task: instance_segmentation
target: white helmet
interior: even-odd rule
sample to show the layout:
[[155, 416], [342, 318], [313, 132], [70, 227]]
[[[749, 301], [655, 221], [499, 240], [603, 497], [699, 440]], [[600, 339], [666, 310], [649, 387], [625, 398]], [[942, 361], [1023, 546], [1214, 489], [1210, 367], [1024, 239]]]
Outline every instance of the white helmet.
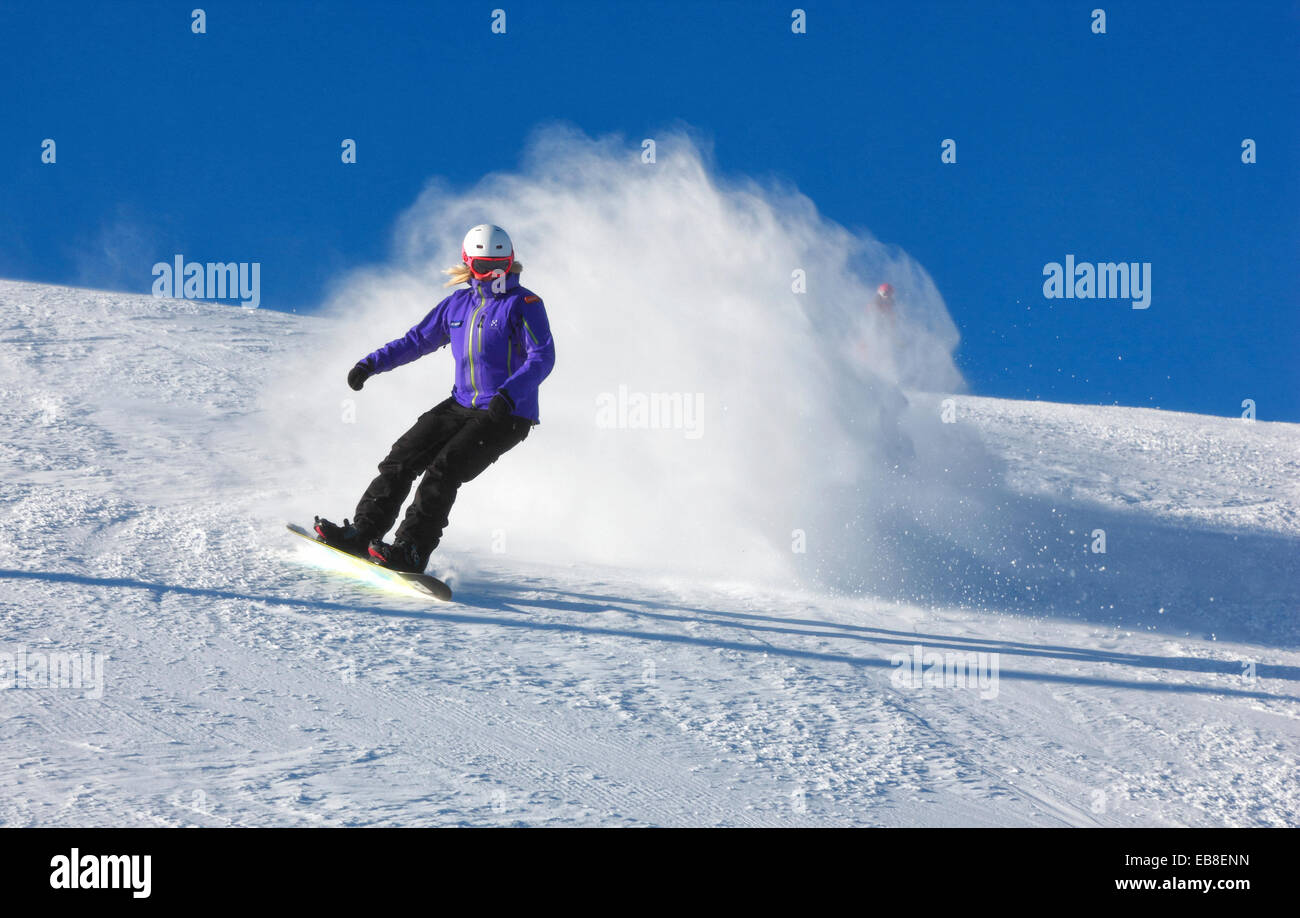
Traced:
[[480, 280], [486, 280], [497, 275], [497, 272], [508, 273], [514, 262], [514, 252], [511, 240], [505, 230], [498, 226], [490, 224], [482, 224], [471, 228], [464, 238], [462, 249], [462, 260], [470, 269], [474, 277]]

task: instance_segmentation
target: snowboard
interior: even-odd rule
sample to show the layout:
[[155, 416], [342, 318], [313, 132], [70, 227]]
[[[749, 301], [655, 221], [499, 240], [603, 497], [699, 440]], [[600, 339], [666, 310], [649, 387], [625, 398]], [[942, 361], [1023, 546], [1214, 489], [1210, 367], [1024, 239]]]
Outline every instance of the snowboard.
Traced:
[[371, 561], [333, 547], [321, 540], [315, 533], [295, 524], [290, 523], [285, 525], [289, 531], [313, 543], [321, 549], [332, 553], [347, 563], [349, 569], [361, 575], [378, 577], [382, 581], [400, 586], [404, 585], [422, 594], [437, 600], [446, 602], [452, 600], [452, 591], [445, 583], [429, 575], [391, 570]]

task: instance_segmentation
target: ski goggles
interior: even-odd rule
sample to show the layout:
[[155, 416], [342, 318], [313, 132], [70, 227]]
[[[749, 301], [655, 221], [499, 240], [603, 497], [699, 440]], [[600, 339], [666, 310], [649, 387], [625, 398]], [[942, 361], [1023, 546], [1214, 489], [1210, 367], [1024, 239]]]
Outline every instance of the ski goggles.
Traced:
[[468, 259], [467, 263], [473, 275], [479, 279], [485, 279], [499, 273], [504, 274], [508, 273], [513, 263], [513, 256], [502, 258], [492, 258], [478, 257]]

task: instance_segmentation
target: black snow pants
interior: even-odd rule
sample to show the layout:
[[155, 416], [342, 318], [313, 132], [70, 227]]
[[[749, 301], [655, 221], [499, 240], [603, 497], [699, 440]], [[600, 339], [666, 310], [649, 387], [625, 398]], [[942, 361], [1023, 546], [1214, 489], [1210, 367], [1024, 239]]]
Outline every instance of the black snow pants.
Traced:
[[424, 473], [414, 499], [393, 539], [412, 542], [426, 556], [440, 541], [460, 485], [474, 479], [503, 454], [527, 438], [532, 421], [516, 417], [494, 422], [486, 411], [463, 407], [453, 398], [449, 398], [420, 416], [412, 427], [396, 441], [385, 459], [378, 466], [380, 474], [372, 481], [358, 504], [353, 519], [354, 525], [372, 538], [381, 538], [392, 527], [415, 479]]

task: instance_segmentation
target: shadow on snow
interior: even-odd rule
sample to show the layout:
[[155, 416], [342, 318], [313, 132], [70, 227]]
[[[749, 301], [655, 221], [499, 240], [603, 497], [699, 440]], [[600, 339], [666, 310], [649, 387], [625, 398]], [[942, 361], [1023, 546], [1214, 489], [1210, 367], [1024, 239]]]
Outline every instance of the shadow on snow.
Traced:
[[[0, 579], [42, 581], [108, 589], [127, 589], [257, 603], [288, 608], [347, 614], [364, 613], [424, 621], [542, 631], [695, 646], [862, 668], [892, 669], [889, 657], [923, 642], [926, 650], [997, 653], [1004, 656], [1062, 660], [1074, 664], [1100, 664], [1241, 678], [1242, 662], [1180, 657], [1166, 657], [892, 630], [866, 626], [696, 608], [566, 590], [514, 590], [496, 587], [469, 588], [458, 592], [458, 601], [444, 612], [435, 607], [417, 610], [289, 597], [58, 572], [0, 569]], [[1223, 686], [1162, 682], [1010, 669], [1001, 666], [999, 676], [1007, 679], [1173, 693], [1191, 693], [1249, 699], [1300, 701], [1299, 696]], [[586, 621], [542, 621], [529, 615], [527, 609], [557, 613], [578, 613], [586, 617], [615, 612], [661, 623], [700, 623], [735, 632], [738, 639], [591, 625]], [[780, 637], [853, 642], [898, 648], [887, 654], [860, 655], [773, 644], [766, 639]], [[1256, 663], [1256, 678], [1300, 681], [1300, 667]], [[536, 592], [554, 593], [554, 598], [536, 599]], [[454, 611], [456, 606], [483, 612]]]

